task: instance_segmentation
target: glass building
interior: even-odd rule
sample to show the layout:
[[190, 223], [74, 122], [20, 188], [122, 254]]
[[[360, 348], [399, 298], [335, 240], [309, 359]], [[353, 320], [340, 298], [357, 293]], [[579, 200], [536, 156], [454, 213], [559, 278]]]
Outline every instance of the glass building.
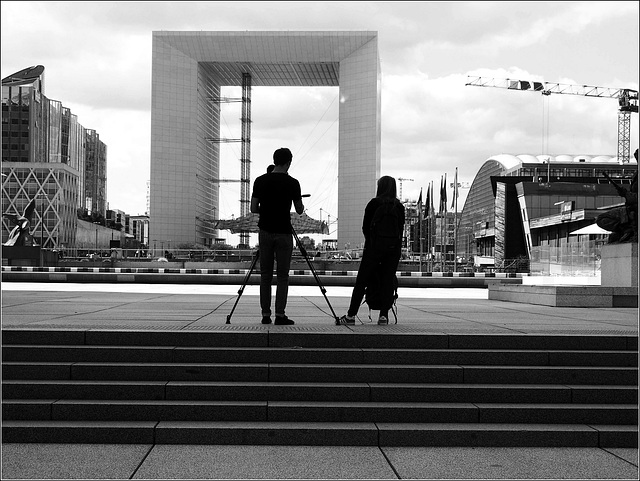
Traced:
[[[613, 185], [602, 174], [607, 173], [615, 182], [629, 189], [633, 176], [637, 174], [637, 159], [624, 164], [615, 157], [582, 155], [578, 156], [520, 155], [501, 154], [488, 158], [476, 174], [458, 221], [455, 244], [459, 263], [473, 264], [475, 268], [504, 269], [518, 260], [533, 262], [550, 258], [545, 252], [569, 252], [572, 247], [586, 241], [606, 241], [606, 235], [586, 237], [572, 235], [573, 231], [595, 223], [597, 215], [606, 209], [624, 202]], [[556, 262], [562, 262], [556, 254]]]
[[[39, 65], [24, 69], [2, 80], [2, 212], [22, 214], [31, 199], [36, 198], [36, 208], [32, 222], [32, 233], [35, 239], [41, 239], [42, 246], [50, 248], [75, 246], [78, 209], [94, 210], [104, 216], [106, 205], [106, 148], [95, 131], [85, 129], [74, 114], [59, 101], [47, 98], [44, 94], [44, 67]], [[2, 242], [6, 242], [13, 225], [3, 217]]]

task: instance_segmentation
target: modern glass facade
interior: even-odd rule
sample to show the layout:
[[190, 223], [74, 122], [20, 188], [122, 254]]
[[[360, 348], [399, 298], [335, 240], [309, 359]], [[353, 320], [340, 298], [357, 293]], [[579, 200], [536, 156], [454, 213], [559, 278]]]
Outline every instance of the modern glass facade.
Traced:
[[[78, 122], [77, 117], [59, 101], [47, 98], [44, 94], [44, 67], [38, 66], [28, 68], [2, 79], [2, 212], [21, 213], [32, 197], [38, 199], [32, 231], [36, 240], [43, 236], [44, 247], [72, 246], [75, 241], [78, 208], [87, 208], [87, 203], [104, 216], [106, 208], [106, 148], [95, 131], [88, 131]], [[3, 229], [2, 238], [4, 243], [13, 226], [8, 224], [8, 220], [3, 218]], [[90, 176], [87, 183], [87, 164]]]
[[629, 188], [633, 177], [637, 172], [637, 160], [622, 164], [616, 157], [598, 156], [542, 156], [501, 154], [487, 159], [476, 175], [459, 218], [456, 243], [458, 258], [464, 262], [474, 262], [476, 267], [503, 268], [515, 259], [522, 258], [533, 260], [540, 257], [540, 252], [570, 252], [572, 244], [588, 242], [580, 236], [572, 236], [571, 232], [592, 223], [603, 208], [611, 207], [624, 201], [603, 175], [604, 171], [617, 183]]
[[107, 176], [106, 172], [107, 154], [107, 147], [99, 138], [99, 134], [94, 130], [86, 130], [85, 141], [85, 157], [84, 186], [85, 208], [90, 212], [96, 212], [104, 216], [106, 215], [106, 190]]

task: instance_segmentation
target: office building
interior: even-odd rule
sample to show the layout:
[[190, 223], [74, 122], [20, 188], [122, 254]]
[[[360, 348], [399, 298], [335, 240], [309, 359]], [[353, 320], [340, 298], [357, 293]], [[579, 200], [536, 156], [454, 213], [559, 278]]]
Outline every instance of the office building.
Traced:
[[248, 213], [252, 178], [250, 172], [250, 130], [262, 128], [251, 123], [250, 98], [251, 86], [339, 86], [340, 99], [338, 137], [338, 245], [356, 248], [364, 242], [361, 225], [363, 207], [374, 194], [380, 169], [381, 111], [381, 74], [376, 32], [307, 32], [285, 31], [253, 32], [185, 32], [153, 31], [152, 76], [150, 229], [152, 239], [164, 243], [211, 245], [218, 235], [213, 223], [219, 209], [220, 151], [220, 89], [224, 86], [243, 86], [243, 99], [241, 173], [241, 215]]
[[476, 174], [461, 212], [457, 214], [456, 250], [458, 259], [464, 263], [473, 262], [476, 268], [505, 269], [512, 265], [516, 268], [518, 261], [524, 261], [523, 266], [543, 274], [552, 274], [566, 268], [569, 263], [576, 263], [575, 271], [581, 268], [592, 269], [591, 260], [598, 258], [600, 245], [606, 241], [607, 236], [600, 234], [573, 235], [578, 229], [595, 224], [598, 214], [625, 201], [604, 175], [605, 172], [615, 182], [628, 190], [638, 168], [636, 160], [624, 163], [612, 156], [568, 155], [520, 155], [500, 154], [487, 159]]
[[[59, 101], [47, 98], [44, 94], [44, 67], [40, 65], [24, 69], [2, 80], [2, 212], [22, 213], [29, 202], [36, 197], [36, 206], [31, 229], [35, 239], [48, 248], [71, 247], [75, 245], [78, 209], [86, 209], [104, 215], [106, 203], [106, 146], [99, 139], [97, 132], [85, 129], [74, 114]], [[3, 217], [2, 242], [6, 241], [13, 226]]]

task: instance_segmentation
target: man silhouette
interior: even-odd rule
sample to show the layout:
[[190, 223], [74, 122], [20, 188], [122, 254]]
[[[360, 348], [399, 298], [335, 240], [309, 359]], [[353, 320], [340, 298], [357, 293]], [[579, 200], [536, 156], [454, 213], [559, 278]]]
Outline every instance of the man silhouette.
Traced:
[[259, 214], [259, 232], [260, 286], [260, 302], [263, 324], [271, 324], [271, 286], [273, 278], [274, 259], [277, 264], [276, 273], [275, 325], [291, 325], [295, 322], [288, 318], [285, 313], [288, 294], [289, 273], [293, 248], [293, 233], [291, 224], [290, 211], [292, 202], [297, 213], [302, 215], [304, 208], [301, 198], [301, 189], [298, 180], [287, 174], [292, 161], [292, 152], [287, 148], [279, 148], [273, 154], [274, 167], [271, 172], [260, 176], [254, 181], [250, 212]]

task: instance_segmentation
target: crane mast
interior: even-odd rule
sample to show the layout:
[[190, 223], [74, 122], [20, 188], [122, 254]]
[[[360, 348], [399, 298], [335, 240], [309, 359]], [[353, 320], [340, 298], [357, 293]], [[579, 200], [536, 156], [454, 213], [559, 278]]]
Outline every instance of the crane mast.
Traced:
[[577, 85], [545, 82], [513, 79], [499, 79], [475, 76], [469, 76], [469, 81], [464, 85], [469, 86], [491, 87], [522, 91], [536, 91], [547, 96], [553, 94], [566, 94], [590, 97], [609, 98], [618, 98], [619, 109], [618, 114], [618, 131], [617, 154], [618, 159], [625, 163], [630, 161], [630, 121], [631, 113], [638, 113], [638, 91], [624, 88], [612, 88], [584, 85]]
[[405, 181], [414, 181], [414, 179], [404, 178], [399, 177], [398, 179], [399, 183], [399, 198], [402, 203], [402, 182]]

